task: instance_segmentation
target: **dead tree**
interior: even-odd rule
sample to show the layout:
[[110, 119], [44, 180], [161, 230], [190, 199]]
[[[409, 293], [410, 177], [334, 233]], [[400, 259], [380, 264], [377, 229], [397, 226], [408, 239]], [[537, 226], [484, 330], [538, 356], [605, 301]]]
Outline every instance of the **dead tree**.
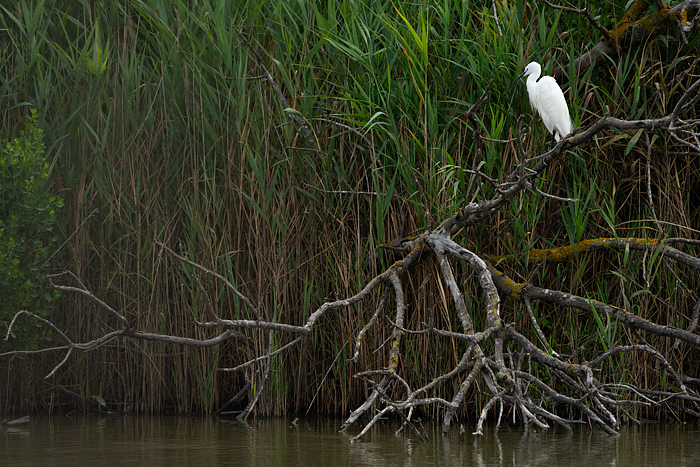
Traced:
[[[700, 300], [694, 307], [690, 325], [685, 329], [663, 325], [639, 317], [630, 310], [584, 297], [509, 279], [497, 263], [511, 260], [507, 257], [496, 258], [470, 250], [453, 239], [457, 232], [490, 218], [514, 198], [527, 191], [567, 203], [577, 200], [557, 198], [536, 188], [546, 167], [556, 164], [565, 153], [587, 143], [608, 127], [623, 130], [645, 129], [664, 133], [691, 152], [700, 153], [700, 121], [693, 112], [700, 96], [700, 78], [685, 90], [668, 117], [629, 121], [605, 116], [589, 127], [575, 129], [548, 151], [530, 158], [523, 147], [525, 132], [519, 119], [515, 133], [520, 164], [499, 182], [475, 170], [472, 175], [491, 185], [493, 196], [465, 205], [435, 228], [428, 223], [418, 235], [393, 241], [392, 250], [400, 257], [351, 297], [323, 302], [310, 312], [305, 323], [274, 322], [226, 278], [182, 256], [155, 239], [160, 253], [215, 279], [240, 301], [247, 319], [224, 319], [218, 316], [205, 287], [196, 279], [196, 286], [204, 298], [207, 321], [197, 323], [200, 327], [218, 330], [218, 335], [205, 340], [136, 330], [124, 314], [96, 296], [70, 271], [47, 276], [54, 290], [78, 295], [93, 303], [112, 322], [113, 330], [88, 342], [75, 342], [48, 319], [26, 310], [18, 312], [8, 327], [7, 339], [16, 321], [28, 316], [53, 329], [63, 344], [39, 350], [7, 352], [4, 356], [45, 352], [64, 352], [64, 357], [45, 378], [52, 378], [75, 352], [87, 352], [121, 339], [162, 342], [185, 346], [211, 347], [233, 339], [249, 344], [248, 330], [260, 330], [263, 337], [256, 356], [226, 371], [247, 371], [247, 382], [234, 400], [248, 394], [248, 404], [238, 417], [244, 419], [252, 412], [269, 377], [271, 359], [303, 341], [315, 328], [322, 327], [325, 314], [380, 295], [379, 305], [354, 338], [354, 358], [369, 349], [363, 348], [363, 339], [383, 317], [391, 323], [388, 358], [383, 367], [357, 373], [371, 389], [370, 396], [349, 415], [340, 429], [346, 430], [367, 414], [372, 416], [353, 439], [361, 438], [383, 415], [396, 414], [422, 438], [426, 435], [413, 423], [416, 410], [428, 405], [443, 406], [443, 430], [447, 431], [469, 390], [482, 380], [485, 384], [487, 399], [479, 417], [476, 434], [480, 434], [488, 413], [497, 404], [519, 414], [524, 422], [544, 428], [556, 423], [569, 431], [572, 423], [589, 423], [614, 436], [620, 423], [615, 413], [623, 412], [631, 420], [627, 407], [667, 405], [700, 419], [699, 375], [687, 376], [670, 364], [670, 359], [644, 338], [655, 334], [700, 348], [699, 318]], [[627, 328], [634, 341], [608, 349], [591, 361], [577, 362], [552, 350], [532, 311], [532, 302], [544, 302], [612, 318]], [[423, 261], [437, 262], [440, 277], [458, 314], [460, 330], [440, 329], [430, 322], [417, 329], [406, 328], [406, 280]], [[609, 238], [583, 241], [567, 247], [530, 251], [530, 262], [563, 262], [582, 252], [600, 250], [627, 250], [640, 255], [652, 254], [700, 272], [700, 258], [673, 246], [678, 244], [699, 245], [700, 241], [686, 238]], [[401, 373], [402, 341], [426, 334], [464, 342], [466, 348], [457, 364], [439, 376], [422, 382], [421, 387], [412, 387]], [[601, 364], [611, 355], [636, 352], [648, 353], [667, 373], [674, 387], [663, 390], [654, 390], [619, 381], [606, 381], [598, 376]], [[618, 47], [621, 40], [634, 41], [643, 33], [641, 2], [635, 3], [623, 20], [631, 27], [610, 32], [595, 22], [586, 7], [575, 12], [586, 15], [611, 43], [608, 47]], [[464, 262], [474, 274], [483, 298], [483, 308], [469, 308], [455, 273], [455, 264]], [[501, 311], [504, 299], [524, 305], [539, 344], [525, 337], [529, 332], [503, 320]], [[670, 10], [657, 3], [661, 10], [679, 15], [688, 24], [688, 12], [697, 12], [698, 0], [687, 0]], [[291, 115], [309, 149], [321, 150], [305, 120]], [[253, 55], [280, 100], [287, 102], [258, 54]], [[490, 89], [490, 84], [464, 117], [468, 119], [478, 112]], [[450, 397], [428, 397], [450, 382], [457, 388]], [[287, 336], [287, 343], [273, 350], [273, 333]], [[421, 192], [427, 221], [429, 205]], [[579, 58], [580, 63], [595, 61], [593, 56]], [[244, 45], [253, 48], [241, 33]], [[486, 323], [478, 330], [475, 322]]]
[[[95, 304], [114, 324], [116, 329], [89, 342], [73, 342], [64, 332], [48, 320], [26, 310], [17, 313], [9, 327], [8, 336], [16, 320], [27, 315], [51, 327], [65, 344], [37, 351], [14, 351], [11, 355], [45, 352], [65, 352], [65, 356], [45, 378], [52, 378], [74, 352], [86, 352], [121, 338], [165, 342], [187, 346], [213, 346], [232, 339], [247, 340], [246, 330], [261, 329], [266, 340], [259, 355], [232, 370], [259, 368], [248, 376], [256, 383], [246, 385], [241, 392], [251, 392], [248, 405], [239, 418], [249, 416], [268, 379], [271, 359], [302, 341], [314, 329], [323, 326], [323, 316], [330, 310], [346, 308], [380, 293], [379, 307], [355, 337], [355, 358], [363, 350], [363, 338], [383, 314], [392, 325], [388, 358], [383, 367], [358, 373], [372, 389], [370, 396], [349, 415], [340, 429], [347, 430], [365, 415], [373, 415], [353, 440], [362, 437], [381, 417], [395, 413], [422, 438], [426, 435], [413, 424], [415, 410], [430, 404], [444, 407], [443, 429], [447, 431], [468, 390], [479, 380], [485, 383], [489, 397], [479, 417], [476, 434], [481, 434], [484, 420], [496, 403], [512, 408], [526, 422], [544, 428], [556, 423], [569, 431], [571, 423], [589, 423], [614, 436], [620, 423], [615, 413], [627, 413], [627, 407], [666, 404], [700, 418], [699, 378], [686, 376], [671, 365], [667, 357], [644, 338], [650, 335], [662, 336], [700, 347], [700, 335], [697, 331], [700, 301], [694, 308], [690, 327], [682, 329], [650, 322], [625, 309], [583, 297], [512, 280], [495, 263], [509, 258], [492, 258], [469, 250], [452, 239], [456, 231], [489, 218], [515, 196], [528, 190], [548, 198], [535, 185], [546, 167], [556, 163], [563, 154], [589, 141], [606, 128], [655, 130], [667, 133], [697, 153], [700, 121], [691, 112], [700, 97], [700, 78], [687, 88], [671, 113], [663, 118], [631, 121], [605, 117], [586, 128], [575, 129], [550, 150], [530, 159], [521, 145], [526, 134], [519, 119], [517, 130], [519, 164], [501, 183], [490, 179], [496, 194], [477, 203], [468, 203], [434, 229], [428, 224], [419, 235], [394, 241], [394, 249], [401, 257], [352, 297], [327, 301], [310, 313], [305, 323], [285, 323], [266, 320], [262, 312], [226, 278], [178, 254], [164, 244], [156, 241], [160, 252], [221, 282], [246, 308], [249, 319], [222, 319], [217, 315], [205, 288], [197, 280], [197, 286], [204, 297], [208, 320], [197, 325], [220, 330], [217, 336], [205, 340], [147, 332], [133, 328], [126, 316], [97, 297], [71, 271], [47, 277], [55, 290], [78, 294]], [[532, 312], [532, 303], [539, 301], [577, 309], [581, 312], [606, 315], [625, 326], [635, 341], [609, 349], [590, 362], [577, 363], [551, 349]], [[441, 329], [428, 322], [420, 329], [406, 329], [405, 278], [430, 257], [439, 264], [440, 279], [451, 296], [461, 326], [460, 330]], [[466, 350], [452, 369], [413, 388], [400, 373], [402, 341], [422, 333], [465, 342]], [[700, 272], [700, 258], [673, 247], [678, 244], [699, 245], [700, 241], [688, 239], [611, 238], [585, 241], [566, 247], [531, 252], [531, 261], [562, 262], [583, 251], [628, 249], [639, 254], [657, 254], [668, 260]], [[612, 354], [643, 351], [657, 361], [673, 381], [673, 389], [657, 391], [617, 381], [603, 381], [597, 374], [600, 365]], [[478, 280], [485, 307], [480, 309], [468, 308], [456, 277], [454, 264], [465, 261]], [[541, 342], [533, 342], [515, 324], [503, 322], [501, 310], [504, 298], [523, 304], [529, 313], [531, 325]], [[459, 383], [451, 398], [427, 396], [448, 382]], [[272, 333], [290, 336], [286, 344], [273, 350]], [[475, 113], [488, 94], [488, 87], [468, 112]], [[476, 329], [476, 315], [484, 316], [485, 328]], [[566, 408], [575, 417], [559, 415], [561, 406]], [[392, 296], [394, 309], [387, 308]], [[475, 171], [473, 176], [486, 177]], [[558, 198], [563, 202], [576, 201]]]

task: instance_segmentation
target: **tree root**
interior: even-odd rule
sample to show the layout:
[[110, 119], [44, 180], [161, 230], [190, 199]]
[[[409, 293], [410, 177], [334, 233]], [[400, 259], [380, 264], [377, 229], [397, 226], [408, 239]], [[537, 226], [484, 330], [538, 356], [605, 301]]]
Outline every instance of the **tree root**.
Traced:
[[[388, 356], [383, 368], [359, 373], [373, 391], [346, 419], [340, 430], [347, 430], [364, 416], [374, 414], [353, 440], [359, 439], [380, 419], [394, 412], [420, 437], [425, 437], [411, 419], [419, 409], [430, 404], [444, 409], [443, 430], [448, 430], [457, 410], [478, 381], [484, 383], [488, 400], [479, 415], [476, 433], [481, 435], [485, 419], [496, 403], [520, 415], [523, 422], [547, 429], [552, 422], [569, 430], [572, 423], [586, 422], [613, 436], [617, 433], [619, 409], [636, 405], [673, 407], [692, 417], [700, 414], [700, 396], [688, 386], [697, 384], [697, 374], [689, 379], [670, 364], [671, 359], [645, 340], [642, 335], [666, 337], [700, 347], [700, 336], [696, 332], [700, 304], [695, 306], [691, 329], [682, 329], [652, 322], [620, 307], [568, 293], [516, 282], [494, 266], [486, 255], [479, 255], [451, 238], [458, 231], [488, 217], [525, 190], [529, 189], [546, 168], [565, 152], [589, 140], [609, 126], [620, 129], [648, 128], [673, 134], [682, 128], [685, 139], [697, 138], [698, 119], [680, 120], [698, 100], [699, 79], [685, 92], [670, 115], [659, 119], [628, 121], [605, 117], [587, 128], [573, 131], [540, 157], [529, 159], [520, 147], [521, 163], [496, 188], [492, 198], [465, 206], [436, 229], [427, 228], [420, 235], [396, 241], [392, 252], [404, 255], [370, 281], [353, 297], [324, 302], [308, 315], [306, 323], [291, 324], [273, 321], [266, 317], [281, 314], [261, 311], [226, 278], [184, 257], [156, 240], [161, 256], [165, 254], [218, 281], [243, 304], [239, 313], [248, 319], [224, 319], [218, 316], [205, 288], [196, 282], [205, 302], [206, 322], [196, 323], [201, 327], [218, 330], [220, 334], [208, 339], [197, 339], [135, 330], [125, 315], [94, 295], [70, 272], [47, 276], [53, 289], [78, 295], [95, 305], [115, 328], [89, 342], [76, 343], [50, 321], [26, 310], [16, 313], [6, 336], [20, 317], [30, 317], [53, 329], [65, 345], [33, 351], [12, 351], [3, 356], [47, 352], [66, 352], [64, 357], [46, 378], [51, 378], [75, 352], [88, 352], [121, 338], [201, 347], [214, 346], [233, 339], [243, 342], [257, 354], [229, 371], [245, 371], [250, 402], [238, 417], [244, 419], [252, 413], [269, 377], [271, 359], [305, 339], [313, 329], [322, 325], [324, 315], [331, 310], [343, 309], [381, 293], [381, 302], [365, 326], [354, 337], [354, 359], [363, 351], [364, 338], [383, 314], [392, 314]], [[632, 342], [613, 346], [590, 362], [577, 363], [574, 357], [562, 355], [552, 350], [530, 307], [536, 300], [562, 307], [571, 307], [598, 317], [605, 316], [622, 324]], [[446, 287], [459, 319], [461, 330], [437, 329], [431, 321], [421, 329], [406, 329], [406, 298], [404, 280], [418, 265], [428, 260], [438, 262], [440, 283]], [[403, 340], [425, 332], [440, 338], [464, 341], [467, 347], [457, 365], [414, 389], [401, 374]], [[551, 250], [531, 250], [531, 261], [564, 261], [589, 250], [623, 250], [657, 255], [695, 271], [700, 271], [700, 258], [669, 246], [669, 242], [695, 244], [695, 239], [657, 239], [594, 239]], [[613, 355], [644, 351], [670, 378], [661, 391], [636, 386], [613, 374], [606, 374], [599, 367]], [[468, 308], [455, 275], [453, 262], [463, 262], [472, 270], [481, 292], [483, 308]], [[526, 338], [527, 331], [503, 322], [501, 314], [504, 301], [525, 304], [536, 336], [543, 344], [542, 348]], [[279, 349], [273, 349], [273, 332], [294, 337]], [[246, 333], [258, 329], [257, 341]], [[71, 281], [77, 285], [58, 284], [59, 279]], [[453, 383], [452, 398], [445, 387]], [[431, 396], [443, 389], [445, 396]], [[393, 311], [387, 308], [393, 295]], [[483, 329], [476, 329], [476, 323], [485, 323]]]

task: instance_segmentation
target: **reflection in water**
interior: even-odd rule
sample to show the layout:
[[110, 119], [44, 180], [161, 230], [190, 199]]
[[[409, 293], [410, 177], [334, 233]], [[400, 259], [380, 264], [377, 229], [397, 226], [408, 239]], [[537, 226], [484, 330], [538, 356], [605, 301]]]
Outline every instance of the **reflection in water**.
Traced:
[[487, 427], [480, 438], [472, 436], [473, 426], [466, 426], [462, 435], [457, 428], [444, 437], [438, 424], [426, 426], [429, 442], [422, 442], [410, 432], [393, 435], [398, 425], [392, 422], [374, 427], [362, 441], [350, 445], [349, 440], [356, 433], [338, 434], [341, 420], [321, 419], [300, 420], [295, 427], [290, 421], [281, 419], [263, 419], [248, 424], [208, 417], [146, 417], [113, 415], [108, 417], [39, 417], [27, 425], [0, 429], [0, 465], [50, 466], [117, 465], [178, 465], [313, 466], [337, 465], [360, 466], [415, 466], [438, 465], [511, 466], [654, 466], [659, 465], [690, 466], [700, 465], [700, 427], [696, 424], [646, 424], [640, 427], [622, 427], [621, 436], [614, 438], [585, 426], [577, 427], [572, 434], [559, 429], [542, 430], [531, 427]]

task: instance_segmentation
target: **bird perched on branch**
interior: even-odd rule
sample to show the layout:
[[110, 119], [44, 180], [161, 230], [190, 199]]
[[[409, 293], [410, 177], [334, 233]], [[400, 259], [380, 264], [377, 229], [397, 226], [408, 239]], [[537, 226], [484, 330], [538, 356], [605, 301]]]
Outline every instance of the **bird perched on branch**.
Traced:
[[549, 76], [544, 76], [538, 80], [541, 74], [541, 67], [539, 63], [533, 61], [528, 64], [523, 71], [513, 82], [514, 83], [524, 76], [528, 77], [526, 83], [529, 96], [530, 105], [540, 114], [541, 118], [547, 129], [552, 135], [552, 145], [570, 132], [572, 126], [568, 108], [563, 92], [553, 77]]

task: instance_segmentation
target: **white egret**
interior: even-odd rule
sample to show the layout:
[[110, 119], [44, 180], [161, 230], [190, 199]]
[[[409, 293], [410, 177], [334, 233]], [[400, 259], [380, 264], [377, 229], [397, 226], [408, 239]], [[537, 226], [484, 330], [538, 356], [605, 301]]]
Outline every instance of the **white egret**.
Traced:
[[552, 145], [570, 132], [572, 126], [568, 108], [564, 95], [561, 89], [554, 78], [550, 76], [544, 76], [538, 80], [541, 74], [541, 67], [539, 63], [533, 61], [528, 64], [523, 71], [513, 82], [517, 81], [524, 76], [528, 77], [526, 83], [531, 107], [539, 114], [548, 131], [553, 134]]

